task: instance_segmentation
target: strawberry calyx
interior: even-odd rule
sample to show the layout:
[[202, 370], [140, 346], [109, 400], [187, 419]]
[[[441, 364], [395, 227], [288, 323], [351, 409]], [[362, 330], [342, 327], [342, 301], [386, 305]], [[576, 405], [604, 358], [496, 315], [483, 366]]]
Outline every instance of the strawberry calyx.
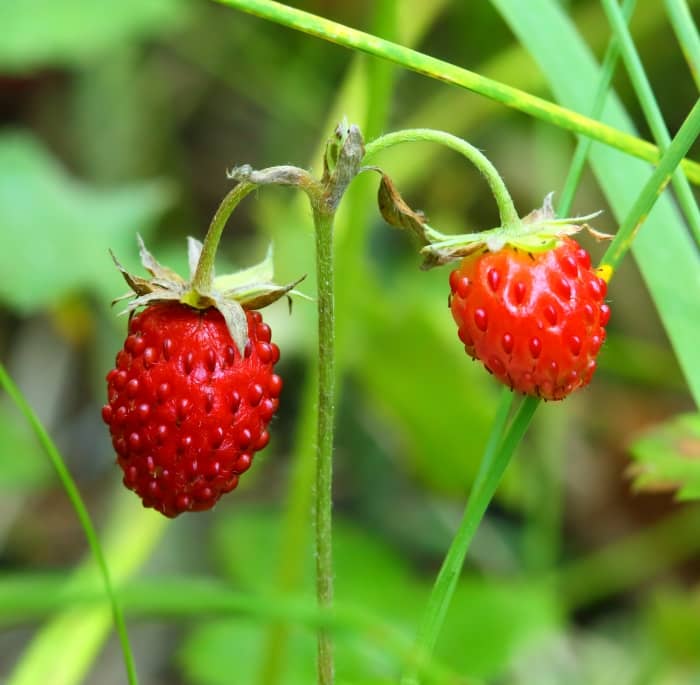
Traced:
[[195, 277], [203, 252], [203, 244], [195, 238], [188, 237], [188, 257], [190, 278], [186, 279], [168, 267], [159, 263], [146, 247], [140, 235], [137, 234], [141, 263], [153, 278], [147, 279], [131, 273], [123, 267], [114, 254], [109, 250], [113, 260], [132, 292], [114, 300], [112, 304], [127, 299], [131, 299], [122, 313], [131, 314], [140, 307], [161, 302], [179, 302], [195, 309], [204, 310], [215, 307], [223, 316], [232, 339], [241, 355], [248, 341], [248, 325], [245, 310], [261, 309], [284, 296], [301, 295], [295, 288], [306, 276], [284, 285], [275, 284], [273, 280], [273, 257], [271, 245], [264, 260], [258, 264], [231, 274], [215, 276], [212, 269], [212, 277], [206, 285], [197, 284]]
[[479, 232], [450, 236], [439, 234], [432, 229], [424, 235], [431, 237], [420, 251], [425, 258], [424, 268], [442, 265], [482, 251], [496, 252], [508, 246], [532, 253], [548, 251], [560, 245], [563, 237], [573, 235], [585, 229], [598, 240], [609, 239], [613, 236], [596, 231], [585, 222], [599, 216], [600, 211], [578, 217], [557, 218], [553, 209], [552, 200], [553, 192], [545, 197], [542, 207], [532, 211], [516, 223]]
[[488, 251], [495, 252], [508, 245], [531, 253], [548, 251], [558, 246], [564, 238], [585, 229], [598, 240], [611, 238], [612, 236], [594, 230], [586, 222], [598, 216], [600, 212], [578, 217], [557, 218], [552, 203], [553, 192], [547, 195], [542, 206], [522, 218], [512, 217], [502, 225], [485, 231], [455, 235], [446, 235], [431, 227], [423, 213], [409, 207], [387, 175], [375, 168], [382, 176], [378, 196], [378, 206], [383, 217], [390, 225], [414, 233], [421, 245], [420, 253], [424, 256], [423, 269], [427, 269], [461, 259], [478, 252]]

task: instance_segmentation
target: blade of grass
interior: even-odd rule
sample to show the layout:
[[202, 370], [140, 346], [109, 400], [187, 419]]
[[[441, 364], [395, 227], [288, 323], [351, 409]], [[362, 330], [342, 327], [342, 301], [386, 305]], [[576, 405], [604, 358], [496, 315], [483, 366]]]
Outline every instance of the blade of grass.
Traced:
[[115, 627], [120, 641], [128, 682], [133, 685], [138, 682], [133, 656], [122, 612], [114, 591], [108, 566], [94, 526], [76, 484], [66, 466], [62, 456], [35, 413], [9, 375], [1, 362], [0, 364], [0, 383], [31, 426], [54, 467], [81, 524], [87, 541], [99, 569], [103, 581], [105, 593], [109, 598]]
[[[519, 407], [507, 432], [505, 428], [512, 401], [512, 394], [508, 389], [504, 389], [492, 430], [475, 482], [469, 496], [463, 517], [436, 579], [416, 638], [416, 652], [426, 657], [432, 655], [436, 643], [461, 573], [462, 567], [471, 542], [502, 477], [504, 472], [527, 429], [541, 400], [528, 396]], [[415, 670], [410, 670], [402, 680], [402, 685], [418, 685], [418, 675]]]
[[[557, 212], [558, 216], [569, 216], [575, 191], [580, 181], [592, 144], [592, 139], [585, 137], [580, 137], [578, 141], [564, 186], [560, 196]], [[591, 117], [597, 119], [601, 116], [617, 64], [620, 52], [619, 40], [614, 35], [606, 50], [601, 69], [601, 74], [590, 114]], [[625, 0], [621, 10], [624, 20], [628, 21], [634, 11], [636, 0]]]
[[687, 3], [685, 0], [664, 0], [668, 17], [681, 47], [696, 85], [700, 90], [700, 36]]
[[[465, 98], [460, 89], [433, 87], [429, 97], [420, 102], [418, 106], [400, 118], [396, 129], [421, 127], [430, 122], [431, 128], [442, 129], [465, 138], [496, 128], [510, 115], [510, 110], [487, 98]], [[516, 73], [519, 87], [537, 94], [547, 93], [548, 87], [544, 73], [532, 66], [532, 59], [520, 43], [514, 40], [512, 44], [475, 66], [475, 70], [493, 79], [507, 82]], [[387, 169], [401, 168], [401, 188], [406, 196], [444, 159], [444, 152], [430, 146], [409, 149], [395, 148], [384, 157]], [[572, 16], [580, 32], [589, 37], [592, 49], [597, 52], [604, 50], [608, 39], [599, 29], [601, 18], [597, 2], [574, 6]], [[635, 28], [637, 35], [650, 42], [664, 17], [664, 8], [656, 3], [640, 3], [635, 8]], [[600, 118], [588, 110], [594, 97], [591, 92], [589, 101], [580, 103], [581, 111], [596, 119]], [[580, 135], [579, 140], [591, 140]]]
[[623, 257], [630, 248], [646, 218], [659, 197], [669, 182], [680, 160], [697, 138], [700, 133], [700, 98], [694, 106], [663, 156], [660, 163], [646, 183], [623, 223], [602, 258], [601, 267], [608, 270], [611, 275], [619, 264]]
[[[34, 685], [39, 682], [54, 685], [77, 685], [84, 680], [101, 647], [109, 635], [111, 624], [110, 608], [102, 592], [98, 606], [73, 606], [69, 604], [37, 632], [7, 681], [7, 685]], [[147, 559], [168, 523], [166, 518], [135, 505], [133, 495], [119, 484], [114, 504], [107, 512], [107, 525], [103, 533], [104, 551], [118, 597], [120, 584], [133, 574]], [[67, 592], [79, 591], [86, 586], [97, 587], [99, 583], [99, 572], [91, 558], [86, 558], [71, 575]]]
[[[700, 406], [700, 348], [697, 344], [697, 322], [700, 318], [700, 255], [670, 197], [665, 193], [655, 205], [647, 226], [634, 242], [633, 252], [695, 401]], [[599, 71], [592, 56], [559, 4], [551, 0], [531, 0], [527, 5], [500, 0], [491, 1], [538, 63], [548, 79], [557, 99], [573, 107], [582, 108], [592, 101]], [[603, 146], [594, 145], [590, 154], [592, 168], [618, 220], [624, 220], [639, 195], [639, 190], [649, 178], [650, 170], [646, 165]], [[616, 98], [609, 97], [604, 112], [604, 119], [623, 129], [634, 130], [632, 124]]]
[[[624, 17], [616, 0], [602, 0], [602, 5], [614, 34], [620, 46], [622, 57], [647, 123], [657, 144], [662, 151], [666, 149], [670, 143], [671, 137], [658, 104], [631, 36]], [[676, 192], [678, 200], [696, 242], [700, 244], [700, 212], [687, 179], [680, 169], [676, 169], [672, 176], [671, 182]]]
[[[660, 155], [657, 147], [634, 136], [528, 93], [419, 52], [300, 10], [269, 0], [215, 0], [221, 3], [346, 47], [387, 59], [416, 72], [475, 92], [498, 101], [505, 105], [570, 131], [588, 136], [626, 153], [651, 162], [658, 162]], [[682, 166], [692, 183], [700, 183], [700, 164], [684, 159]]]

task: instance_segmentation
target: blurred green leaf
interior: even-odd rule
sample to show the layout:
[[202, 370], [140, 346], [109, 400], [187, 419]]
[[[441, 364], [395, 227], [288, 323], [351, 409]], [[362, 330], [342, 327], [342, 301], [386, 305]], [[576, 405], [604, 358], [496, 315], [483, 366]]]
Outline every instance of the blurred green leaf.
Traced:
[[23, 420], [18, 419], [15, 413], [3, 408], [0, 411], [0, 490], [11, 490], [15, 492], [21, 490], [28, 490], [43, 485], [51, 475], [50, 465], [34, 437]]
[[[196, 629], [186, 641], [179, 658], [189, 682], [205, 685], [228, 685], [233, 682], [240, 683], [255, 683], [259, 678], [265, 626], [248, 620], [232, 619], [212, 621]], [[313, 635], [307, 631], [294, 630], [291, 634], [283, 681], [284, 685], [306, 685], [314, 682], [316, 673], [315, 658], [316, 645]]]
[[652, 643], [659, 648], [669, 665], [684, 666], [700, 666], [700, 596], [697, 592], [691, 593], [683, 592], [679, 588], [673, 591], [668, 589], [658, 593], [654, 596], [646, 609], [646, 624], [653, 638]]
[[[697, 323], [700, 319], [700, 256], [669, 193], [664, 193], [658, 200], [635, 240], [632, 250], [643, 277], [653, 299], [696, 403], [700, 405], [700, 347], [697, 343]], [[590, 108], [598, 79], [598, 67], [590, 51], [560, 5], [552, 0], [532, 0], [528, 3], [508, 2], [504, 0], [491, 0], [495, 6], [545, 74], [558, 101], [566, 106], [586, 113]], [[618, 220], [622, 221], [651, 173], [649, 165], [600, 144], [594, 144], [590, 156], [592, 168]], [[634, 126], [617, 98], [610, 96], [601, 119], [621, 130], [634, 132]], [[614, 298], [614, 281], [610, 290]]]
[[503, 672], [516, 656], [535, 649], [552, 635], [557, 629], [559, 610], [556, 597], [535, 583], [517, 582], [480, 578], [466, 578], [460, 583], [455, 592], [435, 653], [459, 672], [485, 678], [491, 678]]
[[107, 255], [110, 247], [128, 265], [126, 257], [135, 253], [137, 231], [147, 235], [172, 199], [170, 189], [162, 182], [152, 181], [106, 190], [90, 187], [69, 176], [36, 138], [27, 132], [11, 131], [0, 136], [0, 300], [20, 313], [30, 313], [55, 302], [73, 290], [81, 288], [99, 289], [110, 300], [127, 289]]
[[[381, 288], [377, 285], [355, 306], [363, 306], [365, 310], [354, 313], [362, 327], [363, 336], [356, 334], [351, 348], [355, 349], [353, 372], [359, 379], [375, 412], [387, 425], [400, 444], [399, 450], [412, 471], [423, 482], [440, 491], [462, 495], [473, 479], [495, 410], [497, 385], [491, 382], [481, 367], [468, 359], [458, 339], [447, 304], [447, 272], [441, 282], [439, 274], [421, 274], [412, 267]], [[468, 435], [460, 430], [468, 423]]]
[[[447, 622], [440, 654], [445, 663], [465, 674], [487, 677], [501, 673], [515, 654], [531, 646], [554, 629], [558, 621], [554, 596], [540, 586], [468, 577], [461, 583]], [[333, 525], [337, 601], [347, 606], [362, 608], [407, 632], [418, 618], [429, 587], [417, 578], [385, 541], [342, 521]], [[186, 642], [180, 656], [185, 670], [194, 682], [204, 685], [224, 685], [235, 673], [237, 682], [254, 682], [265, 633], [261, 624], [257, 625], [248, 620], [220, 620], [198, 627]], [[244, 587], [260, 589], [274, 587], [276, 552], [281, 522], [280, 516], [269, 510], [241, 510], [220, 520], [214, 531], [214, 552], [226, 574]], [[396, 682], [400, 666], [372, 636], [345, 631], [336, 635], [338, 683], [376, 682], [372, 678]], [[294, 627], [283, 683], [287, 685], [307, 685], [314, 678], [315, 635]], [[310, 602], [313, 598], [312, 550], [308, 550], [306, 580]]]
[[683, 414], [651, 429], [636, 441], [631, 448], [632, 455], [636, 462], [632, 470], [635, 487], [640, 490], [653, 491], [677, 490], [677, 497], [682, 500], [700, 499], [700, 414]]
[[0, 71], [25, 71], [39, 67], [73, 65], [101, 53], [105, 53], [126, 41], [145, 38], [162, 33], [184, 17], [185, 3], [181, 0], [123, 0], [109, 5], [109, 12], [102, 3], [89, 0], [13, 0], [0, 3], [0, 25], [3, 34], [0, 43]]

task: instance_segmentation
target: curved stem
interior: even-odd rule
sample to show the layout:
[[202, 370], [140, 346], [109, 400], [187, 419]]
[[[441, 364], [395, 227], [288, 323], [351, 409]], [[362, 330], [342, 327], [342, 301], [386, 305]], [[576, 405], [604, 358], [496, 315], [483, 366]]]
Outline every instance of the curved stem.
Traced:
[[366, 145], [365, 157], [363, 161], [367, 163], [370, 159], [381, 151], [398, 144], [408, 142], [432, 142], [441, 144], [461, 154], [474, 164], [487, 181], [497, 204], [502, 226], [509, 227], [517, 225], [520, 220], [509, 192], [503, 180], [495, 167], [482, 152], [466, 141], [454, 135], [438, 130], [422, 129], [408, 129], [387, 134], [376, 139]]
[[[316, 485], [315, 500], [317, 595], [320, 608], [331, 609], [333, 601], [332, 519], [332, 454], [334, 438], [335, 404], [335, 383], [334, 350], [335, 338], [334, 303], [333, 214], [322, 211], [318, 206], [314, 206], [318, 292], [318, 422], [316, 458]], [[331, 685], [334, 679], [333, 646], [330, 632], [320, 628], [318, 635], [318, 685]]]
[[0, 362], [0, 383], [31, 426], [53, 465], [77, 515], [92, 553], [102, 576], [105, 591], [110, 601], [115, 626], [121, 646], [129, 685], [137, 685], [138, 681], [134, 660], [129, 641], [123, 614], [112, 584], [109, 570], [95, 529], [75, 482], [67, 468], [60, 453], [37, 416], [7, 372], [4, 365]]
[[231, 214], [243, 198], [247, 196], [255, 188], [256, 184], [244, 181], [238, 183], [224, 198], [218, 208], [211, 222], [205, 238], [201, 255], [192, 282], [192, 289], [201, 293], [210, 291], [213, 279], [215, 258], [223, 230]]

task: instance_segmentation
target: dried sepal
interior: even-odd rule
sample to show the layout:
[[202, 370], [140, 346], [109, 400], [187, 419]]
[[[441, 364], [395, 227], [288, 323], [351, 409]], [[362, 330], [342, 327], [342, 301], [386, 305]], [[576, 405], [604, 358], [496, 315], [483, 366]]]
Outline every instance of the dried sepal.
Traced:
[[377, 168], [372, 168], [382, 174], [377, 198], [379, 210], [386, 222], [392, 226], [412, 232], [418, 239], [422, 245], [428, 245], [435, 241], [438, 235], [427, 223], [427, 218], [421, 210], [413, 210], [405, 201], [395, 186], [390, 177]]
[[[126, 308], [119, 312], [119, 315], [130, 314], [140, 307], [161, 302], [167, 302], [180, 301], [180, 294], [170, 291], [159, 289], [149, 293], [134, 298], [128, 303]], [[117, 301], [116, 299], [113, 304]]]
[[203, 244], [194, 238], [188, 238], [188, 258], [191, 280], [186, 281], [176, 273], [158, 262], [147, 249], [139, 235], [138, 238], [142, 265], [152, 274], [151, 280], [129, 273], [110, 250], [112, 259], [133, 292], [114, 300], [113, 304], [126, 299], [131, 299], [122, 313], [132, 313], [140, 307], [162, 302], [178, 302], [197, 309], [217, 308], [224, 317], [232, 339], [239, 352], [243, 354], [248, 339], [247, 322], [245, 311], [264, 307], [282, 297], [299, 294], [294, 289], [306, 276], [285, 285], [273, 283], [273, 255], [271, 246], [264, 259], [258, 264], [233, 274], [224, 275], [214, 279], [211, 289], [202, 290], [194, 286], [194, 277], [202, 256]]
[[514, 225], [498, 227], [480, 232], [453, 236], [440, 235], [439, 239], [430, 238], [427, 244], [420, 250], [425, 259], [421, 267], [427, 269], [461, 259], [483, 249], [495, 252], [509, 245], [530, 252], [540, 252], [553, 249], [560, 243], [562, 237], [576, 234], [582, 230], [586, 230], [598, 240], [609, 239], [613, 236], [592, 229], [586, 222], [598, 216], [600, 212], [578, 217], [556, 218], [552, 203], [552, 192], [545, 197], [542, 206], [528, 214]]
[[234, 300], [240, 303], [243, 308], [249, 310], [262, 308], [290, 293], [300, 294], [293, 289], [305, 279], [305, 274], [296, 280], [285, 285], [281, 285], [270, 282], [252, 283], [221, 293], [228, 300]]
[[240, 303], [223, 297], [215, 297], [213, 306], [223, 315], [227, 327], [234, 343], [240, 354], [244, 355], [245, 348], [248, 342], [248, 327], [247, 318], [244, 310]]
[[[115, 265], [122, 275], [129, 287], [138, 295], [146, 294], [152, 291], [151, 281], [132, 274], [125, 269], [118, 260], [114, 253], [110, 249], [109, 252]], [[124, 299], [123, 296], [117, 299]]]
[[160, 264], [147, 249], [144, 242], [139, 234], [137, 234], [137, 239], [139, 247], [139, 251], [142, 264], [146, 270], [162, 283], [171, 283], [184, 284], [185, 282], [181, 276], [171, 269]]
[[200, 259], [203, 248], [203, 243], [197, 239], [190, 236], [187, 237], [188, 255], [188, 262], [190, 279], [193, 279]]

